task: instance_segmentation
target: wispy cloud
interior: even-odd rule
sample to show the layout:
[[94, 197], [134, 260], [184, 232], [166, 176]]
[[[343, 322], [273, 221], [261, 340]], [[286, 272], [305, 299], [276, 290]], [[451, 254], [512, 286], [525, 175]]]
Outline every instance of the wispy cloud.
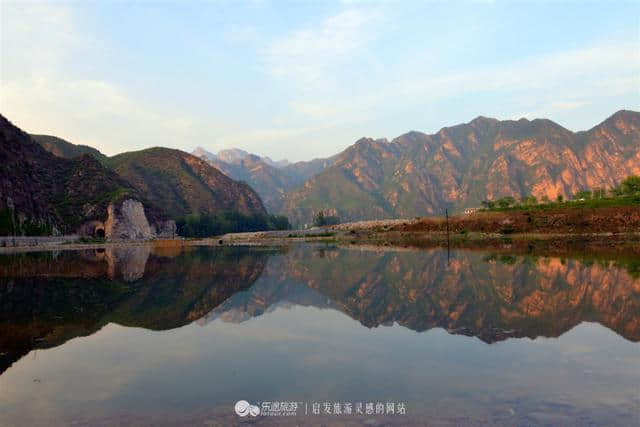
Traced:
[[366, 44], [374, 32], [370, 27], [378, 15], [374, 11], [350, 8], [324, 20], [320, 25], [309, 28], [297, 30], [271, 43], [265, 52], [272, 71], [275, 76], [294, 80], [303, 85], [313, 84], [323, 79], [349, 55]]
[[[515, 60], [505, 65], [483, 67], [457, 73], [444, 74], [428, 70], [419, 70], [407, 78], [387, 81], [382, 85], [356, 98], [350, 96], [312, 99], [298, 99], [291, 103], [292, 111], [317, 120], [360, 120], [371, 119], [379, 109], [387, 106], [390, 100], [395, 99], [407, 105], [430, 103], [437, 104], [440, 100], [458, 96], [471, 97], [485, 92], [496, 96], [508, 94], [513, 102], [527, 100], [537, 106], [534, 113], [546, 116], [558, 112], [578, 109], [601, 96], [615, 96], [638, 92], [640, 80], [640, 53], [633, 43], [610, 45], [599, 45], [548, 55], [541, 55], [521, 60]], [[491, 113], [486, 111], [477, 111], [483, 114]]]

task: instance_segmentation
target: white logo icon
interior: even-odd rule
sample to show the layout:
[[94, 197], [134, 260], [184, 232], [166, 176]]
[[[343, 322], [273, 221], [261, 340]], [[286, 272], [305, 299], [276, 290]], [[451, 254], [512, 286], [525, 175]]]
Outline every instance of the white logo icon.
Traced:
[[250, 414], [253, 418], [260, 414], [260, 409], [257, 405], [252, 405], [245, 400], [239, 400], [234, 407], [235, 411], [240, 417], [244, 417]]

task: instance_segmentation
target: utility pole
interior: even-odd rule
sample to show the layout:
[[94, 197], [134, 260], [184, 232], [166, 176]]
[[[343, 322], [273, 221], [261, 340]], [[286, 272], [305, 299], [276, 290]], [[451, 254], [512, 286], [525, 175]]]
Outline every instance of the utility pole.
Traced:
[[448, 212], [448, 208], [445, 208], [446, 225], [447, 243], [447, 263], [449, 263], [450, 255], [450, 247], [449, 228], [449, 223]]

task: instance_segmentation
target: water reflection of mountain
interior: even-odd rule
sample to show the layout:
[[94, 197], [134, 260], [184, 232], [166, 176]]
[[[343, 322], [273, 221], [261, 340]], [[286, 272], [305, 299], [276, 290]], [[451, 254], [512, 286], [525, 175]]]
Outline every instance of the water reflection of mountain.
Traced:
[[199, 249], [163, 248], [153, 250], [149, 245], [123, 248], [110, 248], [100, 251], [66, 252], [44, 252], [3, 257], [0, 267], [0, 373], [31, 349], [57, 346], [74, 337], [91, 335], [109, 322], [156, 330], [172, 329], [187, 324], [209, 312], [234, 293], [249, 288], [262, 273], [268, 254], [266, 250], [249, 252], [240, 248]]
[[74, 337], [92, 334], [109, 322], [157, 330], [176, 328], [196, 320], [202, 325], [216, 319], [232, 322], [240, 322], [274, 310], [299, 305], [342, 311], [368, 328], [396, 323], [416, 331], [440, 327], [453, 333], [473, 336], [490, 343], [513, 337], [557, 337], [583, 321], [598, 322], [631, 341], [640, 341], [640, 279], [610, 262], [588, 263], [570, 259], [496, 256], [464, 251], [454, 252], [451, 261], [442, 250], [415, 251], [342, 249], [305, 245], [282, 252], [263, 249], [230, 248], [154, 249], [144, 246], [84, 252], [40, 253], [0, 257], [0, 373], [29, 350], [59, 345]]
[[421, 251], [366, 251], [325, 248], [299, 247], [282, 256], [271, 257], [262, 276], [250, 290], [234, 295], [203, 320], [217, 318], [229, 321], [238, 321], [267, 312], [282, 303], [308, 305], [338, 309], [368, 327], [397, 323], [418, 332], [439, 326], [453, 333], [475, 336], [490, 344], [511, 337], [557, 337], [583, 321], [598, 322], [631, 341], [640, 341], [640, 280], [609, 262], [587, 263], [569, 259], [501, 256], [491, 256], [465, 251], [456, 252], [450, 261], [442, 250]]

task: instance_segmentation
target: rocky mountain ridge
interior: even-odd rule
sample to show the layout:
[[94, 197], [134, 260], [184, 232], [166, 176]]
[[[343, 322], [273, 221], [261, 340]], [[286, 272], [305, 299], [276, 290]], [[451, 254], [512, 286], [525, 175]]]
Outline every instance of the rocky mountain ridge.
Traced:
[[344, 221], [367, 219], [398, 218], [442, 214], [445, 208], [460, 210], [465, 207], [479, 206], [482, 200], [511, 196], [518, 198], [528, 195], [554, 200], [560, 196], [566, 198], [582, 189], [611, 188], [628, 176], [640, 173], [640, 113], [622, 110], [588, 131], [572, 132], [549, 120], [543, 119], [529, 120], [525, 119], [501, 121], [480, 116], [468, 123], [444, 128], [432, 135], [412, 131], [391, 141], [363, 138], [336, 156], [332, 165], [286, 194], [281, 212], [294, 224], [311, 223], [313, 216], [320, 211], [338, 216]]

